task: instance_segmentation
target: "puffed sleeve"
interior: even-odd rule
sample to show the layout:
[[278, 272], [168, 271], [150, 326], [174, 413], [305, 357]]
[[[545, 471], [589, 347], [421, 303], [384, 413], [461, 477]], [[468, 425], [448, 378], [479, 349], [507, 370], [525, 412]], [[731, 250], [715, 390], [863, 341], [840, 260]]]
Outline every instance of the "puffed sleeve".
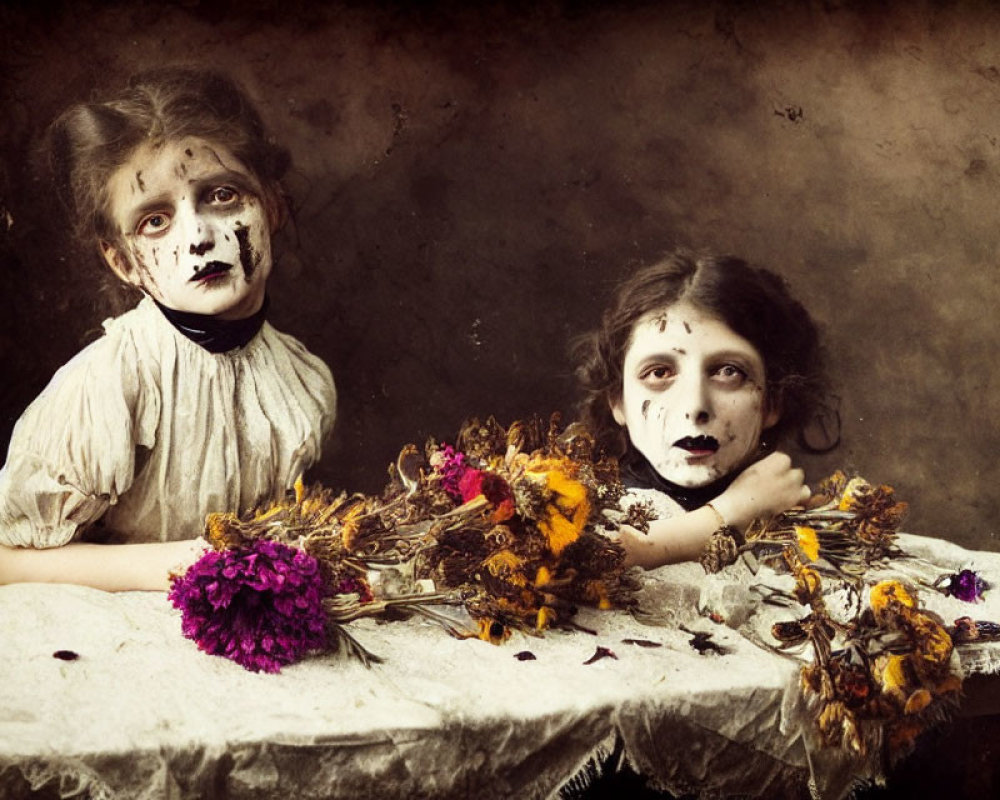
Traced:
[[133, 347], [124, 338], [106, 335], [80, 352], [56, 373], [47, 387], [28, 408], [15, 426], [6, 463], [0, 474], [0, 545], [43, 548], [62, 546], [102, 515], [133, 482], [136, 446], [146, 435], [135, 421], [140, 374]]

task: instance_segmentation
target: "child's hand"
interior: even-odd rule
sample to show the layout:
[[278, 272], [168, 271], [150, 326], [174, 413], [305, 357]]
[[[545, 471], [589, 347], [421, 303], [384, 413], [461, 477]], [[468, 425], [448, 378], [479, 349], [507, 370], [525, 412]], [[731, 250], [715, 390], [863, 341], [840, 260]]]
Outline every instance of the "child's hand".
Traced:
[[167, 546], [172, 548], [172, 555], [176, 559], [169, 568], [168, 575], [182, 576], [199, 558], [212, 548], [202, 536], [195, 539], [172, 542]]
[[649, 569], [654, 568], [668, 562], [666, 555], [655, 537], [651, 537], [628, 525], [621, 525], [613, 532], [609, 533], [609, 537], [618, 541], [625, 551], [625, 563], [629, 566], [637, 565]]
[[743, 530], [755, 519], [767, 520], [779, 513], [806, 502], [810, 496], [810, 491], [804, 483], [804, 470], [792, 467], [790, 456], [784, 453], [775, 452], [750, 466], [741, 473], [725, 492], [711, 502], [728, 524]]

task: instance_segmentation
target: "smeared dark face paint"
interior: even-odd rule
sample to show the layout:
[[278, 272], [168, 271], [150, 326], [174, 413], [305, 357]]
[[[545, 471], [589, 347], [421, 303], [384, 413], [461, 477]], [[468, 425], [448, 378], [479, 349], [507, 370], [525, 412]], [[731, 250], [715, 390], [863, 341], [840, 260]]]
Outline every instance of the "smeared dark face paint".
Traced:
[[[253, 315], [262, 303], [271, 267], [270, 227], [259, 182], [229, 151], [192, 136], [182, 140], [141, 146], [108, 183], [112, 214], [122, 233], [129, 269], [122, 269], [128, 281], [136, 284], [168, 308], [234, 319]], [[139, 195], [136, 190], [140, 180], [145, 192]]]
[[746, 465], [756, 453], [765, 424], [773, 424], [765, 408], [763, 387], [765, 380], [763, 360], [756, 349], [717, 318], [686, 302], [647, 315], [634, 326], [624, 362], [621, 400], [612, 407], [617, 421], [625, 426], [632, 444], [643, 454], [662, 477], [683, 487], [701, 487]]
[[[152, 272], [147, 265], [143, 252], [133, 243], [130, 247], [130, 251], [132, 256], [132, 262], [135, 269], [141, 277], [142, 285], [148, 285], [156, 289], [157, 284]], [[152, 253], [155, 262], [157, 256], [155, 249]]]
[[256, 255], [251, 246], [249, 239], [249, 233], [248, 229], [244, 227], [236, 228], [234, 233], [239, 245], [239, 262], [243, 269], [245, 280], [250, 281], [256, 268]]

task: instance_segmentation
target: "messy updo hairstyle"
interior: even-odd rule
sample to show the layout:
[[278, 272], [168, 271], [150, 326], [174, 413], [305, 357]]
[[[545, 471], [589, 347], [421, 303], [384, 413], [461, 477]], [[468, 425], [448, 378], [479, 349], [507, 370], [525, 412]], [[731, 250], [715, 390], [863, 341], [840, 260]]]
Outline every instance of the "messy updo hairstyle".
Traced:
[[58, 195], [74, 220], [75, 233], [82, 243], [120, 242], [120, 234], [112, 220], [108, 181], [142, 143], [158, 144], [194, 136], [226, 148], [254, 173], [264, 188], [264, 201], [282, 218], [287, 210], [279, 183], [289, 165], [289, 154], [269, 138], [260, 117], [245, 93], [230, 79], [214, 72], [182, 67], [165, 67], [138, 73], [131, 78], [124, 90], [100, 100], [73, 105], [50, 126], [47, 141], [48, 160]]
[[[576, 340], [572, 349], [583, 394], [580, 419], [592, 430], [599, 446], [610, 455], [621, 458], [628, 446], [628, 432], [613, 419], [611, 405], [621, 400], [623, 388], [623, 367], [635, 324], [645, 315], [658, 312], [684, 301], [724, 322], [734, 332], [751, 343], [763, 357], [767, 400], [781, 410], [779, 421], [766, 432], [768, 447], [792, 434], [798, 434], [801, 444], [803, 430], [824, 406], [826, 385], [818, 329], [806, 310], [790, 294], [783, 280], [773, 273], [732, 256], [697, 255], [681, 249], [650, 266], [641, 269], [619, 286], [599, 328]], [[827, 441], [824, 446], [807, 449], [830, 450], [837, 442]]]

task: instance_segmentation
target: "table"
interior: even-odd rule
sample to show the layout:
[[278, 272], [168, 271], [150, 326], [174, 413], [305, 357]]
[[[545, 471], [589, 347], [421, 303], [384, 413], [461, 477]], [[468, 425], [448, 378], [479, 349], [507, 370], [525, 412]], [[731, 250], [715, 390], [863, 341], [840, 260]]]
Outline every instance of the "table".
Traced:
[[[17, 798], [43, 786], [52, 796], [112, 798], [394, 798], [538, 798], [552, 796], [593, 757], [622, 740], [629, 763], [660, 788], [707, 797], [735, 794], [806, 797], [810, 763], [829, 754], [807, 753], [801, 725], [790, 713], [797, 691], [799, 663], [753, 643], [775, 613], [797, 615], [762, 607], [746, 584], [708, 575], [693, 563], [647, 572], [640, 600], [660, 624], [648, 625], [623, 612], [581, 611], [577, 621], [597, 633], [550, 631], [542, 639], [517, 633], [504, 646], [452, 638], [433, 622], [420, 618], [386, 623], [364, 619], [350, 624], [351, 633], [386, 662], [369, 668], [333, 655], [312, 657], [273, 675], [249, 673], [232, 662], [203, 654], [181, 636], [179, 614], [159, 593], [110, 594], [82, 587], [34, 584], [0, 587], [0, 796]], [[900, 543], [948, 571], [970, 566], [1000, 587], [1000, 554], [965, 551], [944, 541], [903, 535]], [[974, 607], [929, 591], [920, 596], [948, 621], [965, 614], [1000, 621], [1000, 588]], [[1000, 670], [1000, 643], [969, 647], [962, 655], [961, 672], [991, 674]], [[873, 768], [853, 766], [819, 786], [825, 797], [841, 797], [850, 787], [850, 773], [873, 776]], [[690, 630], [709, 632], [725, 654], [695, 650]], [[616, 654], [585, 665], [600, 645]], [[727, 620], [719, 625], [703, 615], [710, 609]], [[659, 648], [627, 643], [628, 638], [658, 643]], [[60, 650], [79, 655], [72, 661], [55, 657]], [[527, 650], [535, 659], [515, 657]]]

